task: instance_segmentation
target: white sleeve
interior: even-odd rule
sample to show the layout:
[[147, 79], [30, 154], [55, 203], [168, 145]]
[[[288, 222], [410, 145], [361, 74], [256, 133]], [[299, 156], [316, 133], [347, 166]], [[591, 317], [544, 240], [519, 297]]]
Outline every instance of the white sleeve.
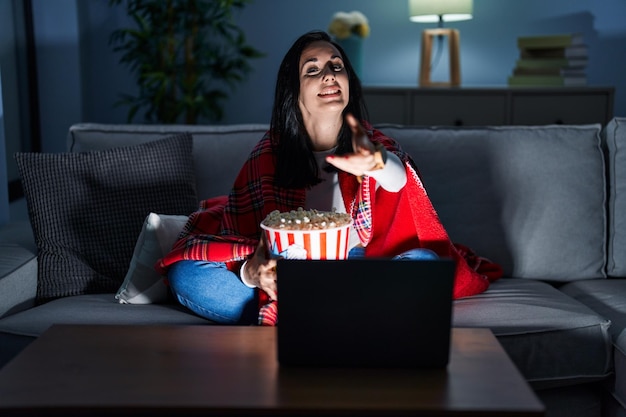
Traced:
[[240, 277], [243, 284], [250, 288], [255, 288], [257, 287], [253, 285], [248, 282], [245, 275], [245, 267], [247, 263], [247, 259], [242, 265], [240, 269]]
[[383, 169], [372, 171], [366, 171], [365, 174], [374, 178], [381, 187], [390, 192], [398, 192], [403, 188], [407, 180], [405, 167], [399, 157], [392, 152], [387, 152], [387, 160]]

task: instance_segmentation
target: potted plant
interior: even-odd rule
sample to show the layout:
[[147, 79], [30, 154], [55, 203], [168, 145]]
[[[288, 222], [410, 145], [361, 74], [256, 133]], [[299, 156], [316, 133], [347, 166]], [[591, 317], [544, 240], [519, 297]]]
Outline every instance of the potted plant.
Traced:
[[199, 120], [218, 121], [223, 117], [222, 103], [228, 96], [228, 90], [233, 88], [247, 76], [251, 70], [249, 60], [264, 55], [246, 42], [244, 32], [233, 22], [233, 12], [244, 7], [251, 0], [110, 0], [110, 6], [116, 6], [124, 3], [128, 14], [134, 21], [137, 27], [116, 29], [111, 35], [110, 41], [115, 51], [121, 53], [120, 62], [128, 66], [136, 77], [139, 89], [137, 95], [124, 94], [118, 103], [129, 106], [128, 121], [132, 122], [139, 110], [144, 110], [144, 122], [171, 124], [176, 123], [197, 124]]

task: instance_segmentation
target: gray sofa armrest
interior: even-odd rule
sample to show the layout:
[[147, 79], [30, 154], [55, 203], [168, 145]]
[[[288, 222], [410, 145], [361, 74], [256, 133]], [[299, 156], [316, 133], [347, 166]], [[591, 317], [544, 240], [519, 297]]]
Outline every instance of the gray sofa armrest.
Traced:
[[0, 317], [7, 316], [29, 308], [35, 306], [35, 301], [37, 285], [37, 259], [34, 253], [16, 244], [0, 242]]
[[30, 251], [35, 255], [37, 252], [37, 248], [31, 224], [28, 220], [19, 220], [17, 221], [11, 221], [8, 223], [0, 226], [0, 244], [9, 243], [18, 245]]

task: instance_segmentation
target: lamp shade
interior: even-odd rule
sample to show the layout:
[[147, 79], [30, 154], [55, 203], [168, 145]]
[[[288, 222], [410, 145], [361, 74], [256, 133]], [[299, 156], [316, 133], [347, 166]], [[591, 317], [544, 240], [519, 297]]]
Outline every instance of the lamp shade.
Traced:
[[409, 15], [411, 21], [423, 23], [444, 21], [455, 21], [468, 20], [472, 18], [473, 5], [472, 0], [409, 0]]

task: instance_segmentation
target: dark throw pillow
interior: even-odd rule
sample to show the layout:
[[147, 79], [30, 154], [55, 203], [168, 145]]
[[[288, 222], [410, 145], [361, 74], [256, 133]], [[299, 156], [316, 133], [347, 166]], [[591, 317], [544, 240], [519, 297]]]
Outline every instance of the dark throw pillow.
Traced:
[[19, 170], [38, 251], [38, 277], [37, 300], [43, 302], [66, 296], [93, 293], [115, 293], [122, 283], [128, 270], [136, 242], [146, 217], [151, 212], [175, 215], [188, 215], [198, 207], [192, 152], [192, 138], [189, 133], [174, 136], [137, 145], [90, 152], [72, 153], [16, 153], [15, 157]]

